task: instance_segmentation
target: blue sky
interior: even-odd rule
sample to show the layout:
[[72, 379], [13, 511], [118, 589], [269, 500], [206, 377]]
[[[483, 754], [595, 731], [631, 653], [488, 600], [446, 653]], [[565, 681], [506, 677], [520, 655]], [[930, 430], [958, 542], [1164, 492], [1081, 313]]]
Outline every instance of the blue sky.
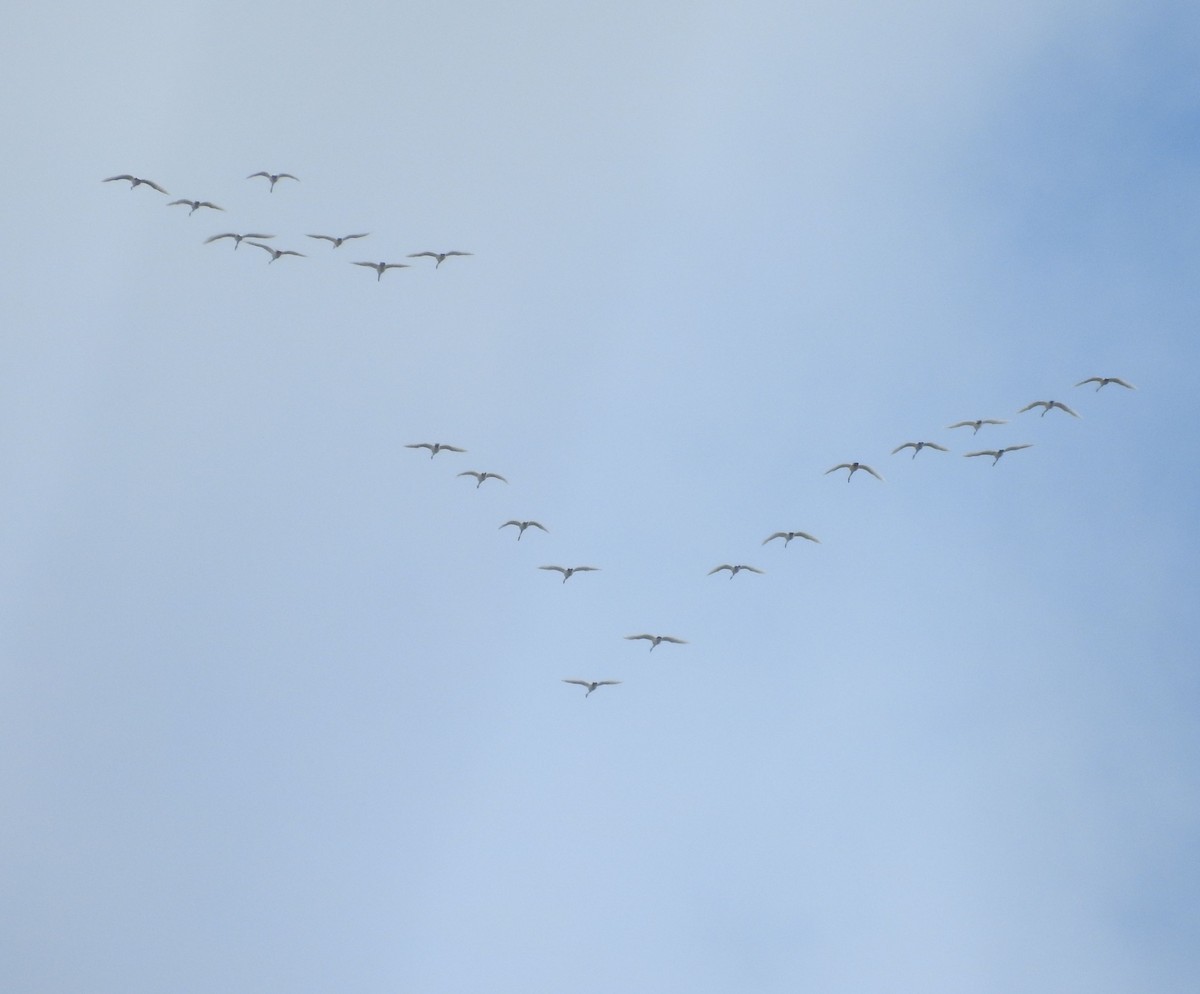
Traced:
[[[0, 257], [9, 280], [0, 386], [0, 922], [0, 988], [35, 992], [467, 991], [824, 992], [1193, 991], [1198, 970], [1200, 777], [1195, 638], [1196, 520], [1197, 14], [1184, 4], [554, 4], [364, 5], [347, 14], [319, 4], [55, 6], [16, 13], [0, 75], [11, 171]], [[307, 257], [279, 259], [206, 236], [258, 230]], [[172, 196], [100, 180], [126, 171], [161, 183]], [[824, 472], [852, 459], [874, 465], [884, 481]], [[1026, 442], [994, 467], [963, 452]], [[1081, 417], [1017, 411], [1049, 398], [1069, 403]], [[771, 532], [798, 528], [822, 540], [762, 546]], [[1139, 389], [1074, 387], [1091, 375], [1124, 377]], [[222, 215], [164, 206], [175, 197], [216, 201]], [[973, 436], [948, 424], [981, 416], [1008, 419]], [[934, 440], [952, 451], [890, 454], [906, 440]], [[411, 261], [382, 279], [349, 261]], [[600, 566], [563, 584], [544, 564]], [[306, 234], [371, 233], [336, 250]], [[706, 575], [724, 562], [755, 564], [764, 574]], [[470, 250], [439, 267], [409, 252]], [[453, 442], [464, 454], [406, 450], [419, 441]], [[688, 639], [648, 652], [639, 631]], [[570, 678], [622, 680], [586, 697]], [[258, 169], [298, 175], [269, 194]], [[507, 518], [544, 522], [517, 542]], [[503, 473], [476, 490], [465, 469]]]

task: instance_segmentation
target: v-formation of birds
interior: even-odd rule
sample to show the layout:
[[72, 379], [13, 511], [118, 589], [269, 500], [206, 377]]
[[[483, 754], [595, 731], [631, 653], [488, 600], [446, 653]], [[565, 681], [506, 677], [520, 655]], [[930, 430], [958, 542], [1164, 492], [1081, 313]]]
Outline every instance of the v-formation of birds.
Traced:
[[[270, 256], [269, 265], [286, 257], [307, 258], [306, 254], [294, 249], [283, 249], [263, 244], [267, 240], [275, 238], [275, 234], [248, 232], [222, 232], [207, 237], [204, 241], [209, 244], [226, 239], [233, 240], [235, 250], [239, 249], [243, 241], [266, 252]], [[154, 181], [130, 174], [119, 174], [104, 179], [102, 182], [128, 181], [131, 191], [143, 186], [164, 195], [170, 195], [166, 189]], [[425, 250], [406, 254], [407, 259], [433, 258], [435, 270], [449, 258], [471, 256], [471, 252], [455, 250], [439, 251]], [[306, 238], [328, 242], [335, 251], [348, 242], [369, 237], [369, 231], [339, 235], [307, 233]], [[352, 265], [368, 268], [375, 272], [379, 283], [387, 270], [411, 268], [413, 264], [404, 262], [372, 261], [352, 261]], [[187, 206], [189, 217], [201, 209], [224, 212], [224, 208], [213, 202], [206, 200], [180, 198], [169, 202], [166, 206]], [[284, 179], [300, 183], [299, 177], [287, 172], [274, 173], [259, 171], [246, 176], [250, 181], [261, 177], [269, 181], [268, 192], [273, 193], [277, 183]]]
[[[1020, 408], [1018, 414], [1040, 409], [1042, 416], [1057, 410], [1078, 419], [1080, 415], [1065, 403], [1055, 400], [1036, 400]], [[1031, 448], [1032, 443], [1016, 443], [993, 449], [983, 449], [962, 453], [967, 458], [989, 456], [994, 467], [1005, 454]], [[826, 476], [845, 468], [848, 483], [859, 470], [883, 483], [885, 478], [872, 467], [860, 461], [838, 463], [824, 472]], [[762, 546], [781, 539], [785, 548], [796, 538], [820, 545], [820, 539], [804, 530], [775, 531], [762, 540]], [[892, 455], [911, 449], [913, 461], [925, 448], [942, 454], [951, 451], [945, 446], [928, 440], [902, 442], [890, 451]], [[598, 572], [601, 568], [588, 565], [566, 566], [549, 564], [538, 566], [539, 570], [561, 574], [563, 585], [577, 574]], [[764, 569], [745, 563], [723, 563], [708, 570], [708, 576], [726, 572], [730, 581], [741, 572], [763, 575]], [[650, 642], [650, 652], [664, 643], [683, 645], [688, 641], [671, 635], [642, 633], [624, 636], [625, 640]], [[982, 418], [956, 422], [946, 426], [947, 431], [970, 426], [974, 437], [983, 427], [1000, 426], [1009, 424], [1008, 419]], [[431, 460], [441, 452], [465, 453], [465, 448], [441, 442], [408, 443], [408, 448], [429, 450]], [[565, 678], [562, 682], [586, 688], [585, 698], [600, 687], [619, 685], [621, 680], [589, 680], [578, 678]], [[500, 524], [500, 529], [516, 527], [519, 542], [528, 528], [534, 528], [548, 533], [549, 529], [538, 521], [511, 519]], [[460, 477], [469, 477], [475, 480], [475, 490], [491, 479], [509, 483], [502, 475], [489, 471], [467, 470], [456, 474]], [[1110, 384], [1116, 384], [1130, 390], [1136, 389], [1133, 385], [1118, 377], [1097, 377], [1080, 380], [1075, 387], [1097, 383], [1097, 391]]]
[[[270, 254], [270, 263], [289, 256], [305, 258], [304, 253], [263, 244], [274, 234], [222, 232], [205, 238], [206, 245], [230, 238], [236, 251], [243, 241]], [[1018, 409], [1019, 415], [1039, 408], [1041, 417], [1057, 410], [1077, 419], [1081, 416], [1067, 404], [1054, 399], [1033, 401]], [[847, 469], [846, 482], [850, 482], [859, 470], [882, 483], [885, 478], [875, 469], [861, 460], [836, 464], [825, 471], [825, 475]], [[963, 453], [966, 458], [991, 457], [995, 467], [1004, 455], [1033, 447], [1031, 443], [1017, 443], [993, 449], [981, 449]], [[892, 455], [911, 449], [913, 461], [925, 449], [943, 453], [949, 452], [948, 448], [936, 442], [921, 440], [903, 442], [890, 451]], [[132, 192], [142, 185], [162, 195], [169, 195], [167, 190], [154, 181], [130, 174], [121, 174], [106, 178], [103, 182], [128, 181]], [[663, 643], [683, 645], [688, 641], [672, 635], [642, 633], [624, 636], [629, 641], [649, 641], [651, 653]], [[537, 569], [561, 574], [563, 585], [575, 575], [601, 571], [599, 567], [584, 565], [567, 566], [546, 564]], [[782, 538], [785, 549], [794, 538], [820, 544], [819, 539], [804, 530], [775, 531], [761, 541], [763, 546]], [[370, 237], [368, 232], [339, 235], [308, 233], [306, 238], [328, 242], [335, 251], [349, 242]], [[1008, 419], [981, 418], [959, 421], [945, 427], [949, 430], [971, 427], [973, 437], [983, 428], [1009, 424]], [[727, 571], [730, 580], [743, 572], [763, 575], [764, 570], [746, 563], [721, 563], [707, 572], [709, 576]], [[1076, 388], [1095, 383], [1097, 392], [1112, 384], [1132, 391], [1137, 388], [1120, 377], [1092, 376], [1075, 383]], [[510, 519], [499, 525], [500, 530], [515, 526], [517, 542], [532, 528], [548, 534], [549, 528], [535, 520]], [[431, 460], [442, 452], [465, 453], [465, 448], [442, 442], [408, 443], [408, 448], [429, 450]], [[166, 206], [188, 206], [190, 216], [201, 210], [225, 211], [212, 201], [181, 198], [169, 202]], [[408, 258], [433, 258], [436, 270], [447, 258], [469, 256], [473, 253], [453, 250], [443, 252], [425, 251], [409, 253]], [[353, 265], [374, 270], [378, 283], [389, 269], [411, 268], [409, 263], [353, 261]], [[505, 476], [491, 471], [465, 470], [456, 475], [475, 479], [475, 490], [492, 480], [507, 484]], [[274, 173], [259, 171], [249, 175], [247, 179], [267, 179], [270, 194], [281, 179], [300, 183], [299, 177], [286, 172]], [[586, 688], [585, 698], [600, 687], [621, 684], [619, 680], [589, 680], [569, 678], [562, 681]]]

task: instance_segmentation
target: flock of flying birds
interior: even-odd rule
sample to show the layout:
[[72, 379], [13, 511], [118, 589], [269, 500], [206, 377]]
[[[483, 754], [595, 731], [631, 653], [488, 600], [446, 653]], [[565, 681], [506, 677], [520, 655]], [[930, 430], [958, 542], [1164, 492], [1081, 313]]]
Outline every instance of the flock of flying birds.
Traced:
[[[275, 234], [222, 232], [206, 238], [205, 244], [232, 238], [236, 251], [243, 241], [270, 254], [269, 265], [287, 256], [306, 258], [304, 253], [290, 249], [277, 249], [262, 242], [274, 238]], [[169, 197], [169, 192], [155, 181], [129, 174], [120, 174], [106, 178], [101, 182], [128, 181], [131, 191], [142, 185]], [[435, 270], [448, 258], [470, 256], [474, 253], [455, 250], [439, 252], [425, 250], [406, 254], [409, 259], [428, 257], [435, 260]], [[353, 261], [352, 265], [369, 268], [377, 273], [377, 283], [388, 269], [410, 268], [412, 264], [400, 262]], [[210, 201], [181, 198], [169, 202], [167, 206], [188, 206], [190, 216], [202, 208], [221, 212], [225, 209]], [[369, 237], [369, 232], [342, 235], [308, 234], [309, 238], [329, 242], [334, 250], [349, 241]], [[249, 175], [246, 179], [265, 178], [269, 184], [268, 193], [273, 192], [276, 183], [283, 179], [299, 182], [299, 177], [286, 172], [274, 173], [260, 171]]]
[[[1036, 400], [1020, 408], [1017, 413], [1021, 414], [1040, 408], [1042, 418], [1055, 409], [1078, 419], [1080, 415], [1067, 404], [1056, 400]], [[1032, 447], [1032, 443], [1020, 443], [993, 449], [983, 449], [962, 453], [965, 458], [987, 456], [993, 458], [992, 467], [1006, 454]], [[785, 549], [795, 538], [819, 544], [821, 540], [805, 530], [774, 531], [761, 542], [763, 546], [782, 538]], [[925, 449], [949, 453], [948, 448], [935, 441], [905, 441], [890, 451], [894, 455], [912, 448], [912, 460]], [[671, 635], [641, 633], [624, 636], [626, 640], [650, 642], [650, 652], [663, 643], [683, 645], [687, 640]], [[848, 470], [847, 483], [859, 469], [883, 483], [885, 477], [864, 462], [854, 461], [837, 464], [824, 472], [828, 475], [842, 469]], [[563, 585], [575, 574], [599, 571], [599, 567], [587, 565], [567, 566], [547, 564], [536, 568], [561, 574]], [[985, 426], [1008, 425], [1008, 419], [981, 418], [956, 422], [946, 426], [947, 430], [970, 427], [974, 436]], [[723, 563], [708, 571], [708, 576], [728, 571], [730, 581], [741, 572], [764, 574], [764, 570], [746, 563]], [[467, 449], [441, 442], [407, 443], [406, 448], [429, 450], [431, 459], [441, 452], [465, 453]], [[498, 526], [502, 530], [513, 526], [517, 529], [516, 540], [520, 541], [528, 529], [534, 528], [546, 533], [550, 530], [536, 520], [509, 519]], [[1097, 391], [1113, 383], [1131, 391], [1136, 387], [1119, 377], [1092, 376], [1078, 382], [1076, 388], [1095, 382]], [[613, 679], [595, 680], [568, 678], [562, 682], [586, 688], [585, 698], [600, 687], [617, 685], [623, 681]], [[476, 490], [487, 480], [508, 481], [503, 475], [489, 471], [464, 470], [456, 476], [474, 478]]]
[[[205, 239], [206, 244], [230, 238], [236, 251], [243, 241], [270, 254], [270, 264], [286, 256], [305, 257], [301, 252], [268, 246], [262, 241], [276, 237], [272, 234], [221, 232]], [[1032, 443], [1019, 443], [991, 449], [983, 449], [962, 453], [966, 458], [991, 457], [993, 467], [1007, 454], [1032, 447]], [[1081, 416], [1065, 403], [1052, 399], [1031, 401], [1016, 413], [1021, 414], [1040, 408], [1042, 418], [1055, 409], [1076, 418]], [[874, 468], [862, 461], [838, 463], [825, 471], [825, 476], [846, 469], [848, 483], [859, 470], [883, 483], [884, 477]], [[781, 538], [785, 548], [796, 538], [819, 544], [821, 540], [805, 530], [775, 531], [762, 540], [762, 546]], [[685, 645], [688, 641], [672, 635], [640, 633], [625, 636], [625, 640], [649, 642], [651, 652], [663, 643]], [[103, 182], [128, 181], [131, 191], [142, 185], [169, 197], [168, 191], [154, 181], [128, 173], [105, 178]], [[948, 448], [935, 441], [905, 441], [890, 451], [894, 455], [911, 448], [913, 460], [925, 449], [946, 453]], [[537, 569], [561, 574], [563, 584], [577, 574], [600, 571], [598, 567], [587, 565], [567, 566], [548, 564]], [[981, 418], [959, 421], [945, 427], [950, 430], [969, 427], [974, 437], [985, 426], [1006, 425], [1007, 419]], [[764, 574], [764, 570], [746, 563], [722, 563], [707, 572], [709, 576], [727, 571], [730, 581], [741, 572]], [[465, 448], [442, 442], [408, 443], [407, 448], [429, 450], [431, 460], [441, 452], [464, 453]], [[1097, 392], [1112, 383], [1129, 390], [1137, 389], [1121, 377], [1092, 376], [1075, 383], [1076, 388], [1095, 382]], [[308, 234], [308, 238], [329, 242], [335, 251], [350, 241], [369, 237], [366, 232], [342, 235]], [[528, 529], [550, 531], [539, 521], [510, 519], [502, 523], [498, 528], [516, 527], [516, 540], [520, 541]], [[166, 206], [188, 206], [190, 215], [202, 209], [221, 211], [225, 209], [210, 201], [181, 198], [169, 202]], [[566, 678], [563, 682], [586, 688], [586, 697], [600, 687], [618, 685], [621, 680]], [[429, 257], [435, 260], [435, 269], [450, 257], [469, 256], [473, 253], [455, 250], [442, 252], [426, 251], [408, 253], [407, 258]], [[409, 263], [354, 261], [353, 265], [372, 269], [380, 282], [386, 270], [409, 268]], [[294, 174], [261, 171], [248, 175], [247, 180], [267, 179], [269, 194], [280, 180], [300, 181]], [[489, 471], [465, 470], [456, 476], [474, 478], [476, 490], [489, 480], [509, 483], [503, 475]]]

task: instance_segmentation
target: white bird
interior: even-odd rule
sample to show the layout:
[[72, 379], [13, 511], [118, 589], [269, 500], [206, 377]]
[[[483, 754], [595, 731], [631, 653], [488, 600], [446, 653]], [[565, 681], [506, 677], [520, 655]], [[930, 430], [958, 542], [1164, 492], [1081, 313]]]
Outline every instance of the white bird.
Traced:
[[622, 682], [618, 680], [609, 680], [589, 681], [578, 679], [563, 679], [564, 682], [581, 686], [587, 688], [587, 692], [585, 698], [600, 686], [617, 685]]
[[456, 475], [461, 476], [470, 476], [477, 479], [477, 490], [483, 482], [488, 479], [496, 479], [507, 484], [508, 482], [503, 476], [491, 472], [465, 471]]
[[235, 240], [235, 251], [239, 248], [242, 240], [247, 239], [268, 239], [276, 236], [269, 234], [247, 233], [248, 234], [226, 233], [222, 233], [211, 236], [204, 241], [205, 245], [221, 239], [227, 238], [231, 238]]
[[951, 429], [968, 426], [973, 427], [973, 434], [977, 434], [980, 427], [986, 424], [991, 425], [1007, 424], [1007, 420], [1001, 419], [979, 419], [962, 421], [946, 426]]
[[352, 239], [367, 237], [370, 233], [358, 233], [339, 237], [317, 234], [310, 234], [306, 236], [315, 239], [325, 240], [331, 242], [334, 249], [338, 248], [345, 242]]
[[778, 538], [783, 538], [785, 547], [795, 538], [802, 538], [819, 544], [820, 540], [808, 533], [801, 531], [781, 531], [773, 533], [760, 544], [765, 545], [771, 541]]
[[1023, 413], [1037, 407], [1043, 407], [1041, 416], [1043, 417], [1052, 409], [1057, 408], [1077, 418], [1081, 417], [1077, 413], [1065, 404], [1055, 400], [1045, 401], [1040, 400], [1032, 402], [1020, 409], [1018, 413]]
[[910, 447], [914, 449], [912, 458], [915, 459], [916, 455], [924, 448], [928, 447], [940, 451], [945, 452], [949, 450], [936, 443], [926, 441], [906, 442], [891, 451], [893, 455], [904, 449]]
[[383, 262], [375, 263], [362, 261], [364, 262], [353, 262], [353, 265], [371, 268], [377, 272], [377, 281], [380, 281], [383, 274], [387, 269], [396, 268], [410, 268], [409, 264], [389, 263]]
[[883, 477], [871, 467], [856, 461], [857, 462], [839, 464], [825, 471], [825, 476], [837, 470], [844, 468], [849, 469], [847, 483], [857, 470], [861, 469], [883, 482]]
[[411, 443], [404, 446], [415, 449], [424, 448], [431, 450], [431, 459], [437, 455], [440, 451], [450, 451], [458, 453], [466, 452], [468, 450], [449, 444], [437, 442], [433, 443]]
[[178, 199], [170, 202], [167, 206], [182, 205], [186, 205], [190, 207], [189, 216], [202, 207], [223, 211], [225, 209], [211, 202], [195, 200], [182, 199]]
[[280, 250], [258, 242], [251, 241], [248, 244], [258, 247], [268, 252], [272, 257], [269, 261], [269, 265], [283, 256], [288, 256], [307, 257], [303, 254], [292, 250]]
[[425, 257], [430, 257], [436, 259], [435, 270], [446, 258], [456, 256], [470, 256], [474, 253], [469, 252], [455, 251], [449, 251], [441, 253], [429, 251], [408, 254], [409, 258]]
[[708, 576], [724, 570], [730, 570], [730, 580], [740, 571], [747, 571], [759, 574], [764, 574], [763, 570], [755, 567], [743, 564], [734, 565], [728, 564], [722, 564], [709, 571]]
[[128, 174], [123, 174], [107, 178], [101, 182], [109, 182], [121, 180], [128, 180], [131, 184], [131, 191], [140, 185], [145, 185], [163, 194], [169, 194], [166, 190], [153, 181]]
[[675, 644], [687, 644], [686, 640], [671, 636], [644, 633], [635, 635], [625, 636], [625, 640], [647, 640], [651, 642], [650, 650], [651, 652], [660, 644], [664, 642]]
[[282, 178], [289, 178], [299, 182], [299, 178], [286, 172], [277, 174], [272, 174], [266, 171], [259, 171], [245, 178], [250, 178], [263, 177], [268, 179], [270, 184], [269, 192], [273, 192], [274, 185]]
[[599, 571], [599, 568], [588, 566], [580, 566], [568, 568], [555, 565], [544, 565], [537, 568], [541, 570], [557, 571], [563, 574], [563, 584], [576, 573], [582, 572]]
[[1008, 446], [997, 450], [984, 450], [973, 452], [965, 453], [963, 457], [992, 456], [994, 460], [993, 467], [1005, 453], [1031, 447], [1033, 443], [1026, 443], [1012, 446]]
[[543, 525], [536, 521], [531, 520], [525, 521], [513, 520], [506, 521], [499, 529], [510, 526], [518, 526], [518, 540], [519, 542], [525, 530], [530, 527], [535, 527], [545, 532], [549, 532]]
[[1136, 389], [1135, 386], [1118, 377], [1106, 377], [1092, 376], [1074, 385], [1081, 386], [1087, 383], [1095, 382], [1098, 383], [1097, 392], [1102, 388], [1110, 383], [1114, 383], [1128, 389]]

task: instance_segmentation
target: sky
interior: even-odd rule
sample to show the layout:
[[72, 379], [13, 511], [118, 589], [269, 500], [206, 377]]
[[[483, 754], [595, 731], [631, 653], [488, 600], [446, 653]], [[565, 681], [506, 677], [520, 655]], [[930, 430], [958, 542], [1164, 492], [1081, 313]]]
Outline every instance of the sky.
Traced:
[[[0, 94], [7, 146], [0, 436], [0, 990], [38, 994], [687, 992], [951, 994], [1193, 992], [1200, 967], [1200, 669], [1192, 623], [1200, 592], [1196, 413], [1200, 12], [1172, 2], [555, 3], [162, 5], [136, 1], [112, 8], [32, 4], [9, 18]], [[298, 259], [206, 237], [263, 232]], [[103, 179], [125, 173], [154, 180], [170, 195]], [[1138, 388], [1077, 386], [1090, 376], [1119, 376]], [[223, 213], [167, 205], [177, 197], [215, 201]], [[566, 581], [539, 565], [597, 566]], [[894, 452], [905, 441], [934, 441], [949, 451]], [[1016, 444], [997, 464], [965, 453]], [[410, 263], [381, 277], [354, 261]], [[307, 235], [366, 233], [338, 248]], [[563, 679], [622, 681], [589, 693]], [[686, 639], [649, 650], [640, 632]], [[865, 461], [879, 479], [828, 468]], [[470, 251], [440, 264], [410, 252]], [[257, 171], [294, 173], [271, 192]], [[957, 420], [1003, 418], [974, 435]], [[507, 519], [541, 521], [518, 540]], [[763, 540], [801, 529], [817, 542]], [[466, 448], [431, 457], [420, 441]]]

